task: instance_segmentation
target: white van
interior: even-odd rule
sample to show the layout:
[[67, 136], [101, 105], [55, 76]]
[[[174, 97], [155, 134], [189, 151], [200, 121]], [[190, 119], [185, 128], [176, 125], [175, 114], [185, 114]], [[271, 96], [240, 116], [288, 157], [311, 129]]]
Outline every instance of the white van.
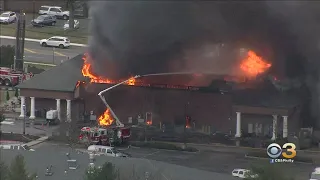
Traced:
[[118, 151], [113, 147], [109, 146], [95, 145], [90, 145], [87, 150], [90, 154], [91, 153], [98, 155], [103, 155], [117, 157], [130, 157], [126, 154], [122, 153]]
[[232, 172], [232, 176], [237, 177], [241, 179], [244, 179], [250, 177], [250, 179], [254, 179], [258, 178], [258, 175], [256, 174], [251, 174], [251, 171], [247, 169], [234, 169]]

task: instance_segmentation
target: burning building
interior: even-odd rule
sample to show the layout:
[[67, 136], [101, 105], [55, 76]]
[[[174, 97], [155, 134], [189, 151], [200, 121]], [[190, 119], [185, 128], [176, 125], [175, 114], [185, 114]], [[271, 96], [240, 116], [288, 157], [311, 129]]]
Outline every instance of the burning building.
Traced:
[[[206, 132], [223, 131], [241, 136], [241, 132], [254, 133], [262, 135], [272, 135], [274, 129], [274, 137], [282, 132], [281, 136], [287, 136], [288, 131], [295, 132], [300, 126], [299, 116], [301, 102], [295, 93], [282, 93], [276, 90], [272, 80], [261, 75], [267, 72], [272, 65], [252, 51], [247, 51], [246, 56], [239, 62], [238, 69], [242, 76], [235, 76], [216, 74], [177, 73], [158, 76], [148, 76], [135, 79], [131, 78], [127, 83], [105, 94], [106, 99], [121, 121], [126, 124], [130, 119], [134, 122], [138, 117], [145, 118], [145, 114], [152, 114], [152, 125], [166, 124], [167, 127], [180, 125], [200, 129], [207, 126]], [[87, 53], [76, 57], [50, 70], [43, 73], [20, 85], [21, 101], [27, 104], [27, 108], [30, 112], [30, 119], [36, 118], [37, 111], [44, 109], [58, 109], [60, 120], [79, 121], [87, 118], [88, 113], [93, 111], [97, 118], [98, 123], [103, 126], [109, 126], [114, 124], [114, 118], [98, 97], [98, 92], [119, 82], [98, 76], [93, 73], [88, 60], [90, 57]], [[25, 110], [21, 109], [22, 118]], [[25, 98], [30, 96], [30, 100]], [[50, 77], [50, 81], [46, 80]]]
[[52, 70], [47, 71], [20, 85], [22, 96], [30, 97], [31, 118], [34, 118], [37, 107], [36, 98], [42, 108], [51, 103], [50, 107], [57, 106], [63, 120], [63, 114], [69, 119], [79, 119], [86, 112], [94, 111], [101, 123], [107, 125], [114, 121], [97, 95], [99, 91], [135, 75], [155, 74], [163, 72], [185, 72], [156, 76], [147, 76], [136, 79], [132, 78], [128, 83], [106, 93], [107, 101], [122, 121], [152, 113], [153, 124], [161, 123], [170, 124], [185, 124], [186, 118], [197, 128], [204, 126], [211, 127], [209, 131], [221, 131], [230, 132], [238, 136], [245, 132], [271, 136], [275, 138], [278, 133], [285, 138], [289, 132], [294, 132], [301, 126], [316, 126], [318, 117], [318, 74], [316, 61], [318, 53], [318, 40], [310, 34], [318, 34], [311, 29], [318, 29], [314, 20], [316, 6], [299, 2], [292, 3], [282, 2], [275, 3], [264, 1], [252, 3], [244, 2], [142, 2], [127, 2], [93, 1], [91, 5], [92, 22], [90, 26], [92, 34], [87, 54], [78, 56]]

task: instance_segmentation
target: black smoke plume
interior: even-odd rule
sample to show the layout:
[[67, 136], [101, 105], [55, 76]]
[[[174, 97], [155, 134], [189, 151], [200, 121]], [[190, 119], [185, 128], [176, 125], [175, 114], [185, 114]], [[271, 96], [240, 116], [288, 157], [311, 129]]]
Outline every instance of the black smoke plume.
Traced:
[[[90, 53], [93, 58], [92, 62], [95, 73], [111, 78], [116, 79], [138, 74], [144, 74], [162, 72], [192, 70], [196, 71], [219, 70], [223, 67], [228, 71], [228, 67], [234, 66], [235, 58], [231, 55], [234, 50], [241, 47], [252, 49], [273, 63], [271, 71], [274, 75], [283, 78], [289, 78], [304, 77], [312, 95], [313, 116], [317, 118], [320, 85], [318, 81], [318, 69], [320, 25], [320, 4], [316, 2], [290, 1], [245, 1], [241, 2], [195, 1], [186, 1], [182, 2], [174, 1], [92, 1], [90, 7], [92, 19], [91, 27]], [[227, 49], [217, 57], [209, 56], [209, 60], [203, 55], [211, 45], [226, 45]]]

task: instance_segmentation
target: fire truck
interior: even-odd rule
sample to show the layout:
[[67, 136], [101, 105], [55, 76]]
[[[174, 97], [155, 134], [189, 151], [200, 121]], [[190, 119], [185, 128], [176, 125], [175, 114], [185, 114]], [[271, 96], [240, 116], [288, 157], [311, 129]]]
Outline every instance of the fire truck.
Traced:
[[33, 75], [32, 73], [25, 73], [20, 71], [16, 71], [10, 68], [4, 67], [0, 67], [0, 85], [10, 86], [14, 86], [26, 80], [27, 80], [34, 76]]
[[[129, 127], [121, 127], [123, 128], [115, 127], [82, 127], [81, 130], [79, 138], [79, 142], [83, 144], [92, 145], [113, 145], [117, 143], [121, 144], [125, 142], [130, 138], [131, 132]], [[118, 141], [115, 140], [115, 138], [118, 138]]]
[[[119, 119], [112, 109], [106, 101], [105, 97], [102, 94], [113, 88], [114, 88], [129, 81], [130, 79], [127, 80], [106, 89], [102, 91], [98, 94], [103, 102], [109, 110], [112, 116], [114, 117], [115, 121], [115, 126], [109, 125], [111, 126], [99, 127], [83, 127], [80, 134], [79, 139], [80, 143], [93, 144], [109, 145], [113, 144], [114, 145], [118, 143], [121, 144], [125, 142], [129, 139], [131, 135], [131, 131], [130, 127], [125, 127], [125, 126]], [[137, 76], [133, 78], [137, 78], [139, 76]]]

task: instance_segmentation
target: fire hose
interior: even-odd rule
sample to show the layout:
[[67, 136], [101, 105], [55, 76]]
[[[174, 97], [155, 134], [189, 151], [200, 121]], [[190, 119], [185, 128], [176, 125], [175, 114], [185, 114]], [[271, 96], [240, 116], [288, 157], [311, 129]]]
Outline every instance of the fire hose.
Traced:
[[122, 127], [124, 126], [118, 118], [107, 102], [105, 97], [102, 95], [106, 92], [123, 84], [124, 84], [133, 79], [136, 79], [141, 77], [156, 76], [173, 75], [191, 74], [193, 74], [196, 72], [172, 72], [168, 73], [157, 73], [153, 74], [137, 75], [119, 83], [112, 86], [106, 89], [105, 89], [98, 93], [98, 95], [105, 105], [110, 111], [112, 115], [115, 119], [118, 126]]

